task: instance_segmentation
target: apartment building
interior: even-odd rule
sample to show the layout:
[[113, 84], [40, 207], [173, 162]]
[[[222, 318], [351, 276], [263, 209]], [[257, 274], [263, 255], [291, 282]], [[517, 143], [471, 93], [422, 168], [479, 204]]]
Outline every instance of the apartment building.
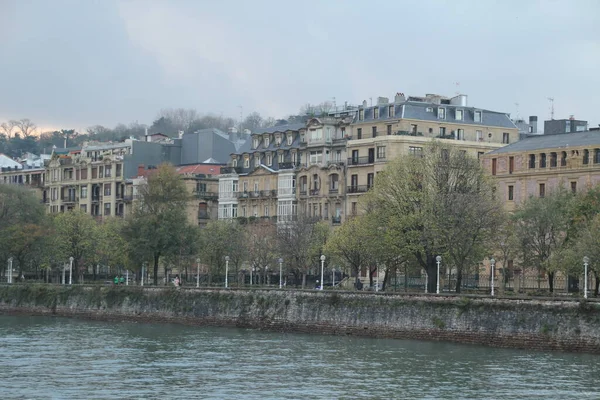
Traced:
[[537, 135], [526, 138], [518, 142], [493, 151], [483, 156], [483, 164], [488, 173], [496, 180], [498, 189], [497, 193], [502, 199], [507, 210], [512, 211], [521, 203], [531, 196], [543, 197], [547, 193], [560, 185], [574, 192], [585, 190], [600, 183], [600, 130], [550, 135]]
[[347, 184], [346, 215], [355, 215], [359, 212], [357, 199], [374, 185], [377, 173], [383, 170], [388, 161], [401, 156], [421, 156], [424, 147], [434, 140], [438, 140], [445, 144], [455, 146], [479, 159], [486, 153], [520, 140], [518, 129], [507, 114], [474, 107], [467, 107], [467, 95], [461, 95], [451, 98], [428, 94], [424, 97], [406, 97], [402, 94], [397, 94], [392, 104], [387, 98], [379, 97], [376, 106], [367, 107], [366, 102], [356, 110], [355, 118], [349, 129], [351, 135], [347, 143]]
[[43, 188], [45, 180], [45, 172], [44, 161], [50, 157], [45, 155], [39, 156], [29, 153], [22, 159], [15, 160], [3, 154], [0, 154], [0, 184], [10, 184], [21, 185], [30, 188], [35, 192], [39, 199], [43, 201]]

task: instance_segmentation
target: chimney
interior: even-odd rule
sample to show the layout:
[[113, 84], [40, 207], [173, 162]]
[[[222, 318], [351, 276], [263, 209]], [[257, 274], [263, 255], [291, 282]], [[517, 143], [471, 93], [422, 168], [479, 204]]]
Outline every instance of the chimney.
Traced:
[[397, 92], [395, 96], [395, 103], [401, 103], [405, 101], [405, 97], [404, 93]]
[[530, 116], [529, 119], [529, 133], [537, 133], [537, 127], [538, 117], [536, 116]]
[[570, 115], [569, 120], [573, 121], [574, 119], [575, 121], [574, 115]]
[[140, 177], [144, 176], [145, 172], [145, 166], [143, 164], [139, 164], [141, 165], [138, 165], [138, 169], [137, 176]]
[[380, 105], [388, 104], [389, 102], [389, 98], [385, 97], [378, 97], [377, 100], [377, 104]]
[[367, 106], [367, 102], [365, 99], [362, 104], [363, 108], [366, 108]]

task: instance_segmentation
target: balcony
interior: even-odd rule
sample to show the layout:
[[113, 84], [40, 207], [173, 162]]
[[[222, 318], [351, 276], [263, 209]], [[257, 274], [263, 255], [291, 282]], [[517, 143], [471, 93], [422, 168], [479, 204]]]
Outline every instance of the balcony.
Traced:
[[320, 194], [320, 190], [318, 189], [311, 189], [310, 191], [310, 195], [313, 196], [318, 196]]
[[370, 186], [368, 185], [359, 185], [355, 186], [349, 186], [348, 189], [348, 193], [366, 193], [370, 188]]
[[261, 192], [259, 191], [253, 191], [249, 192], [249, 197], [252, 198], [257, 198], [261, 197]]
[[332, 195], [338, 195], [339, 193], [339, 187], [335, 188], [330, 188], [329, 190], [329, 194]]
[[333, 165], [342, 167], [346, 164], [342, 161], [338, 160], [336, 161], [329, 161], [327, 162], [327, 166], [331, 166]]
[[260, 197], [268, 198], [271, 197], [277, 197], [277, 191], [275, 190], [264, 190], [260, 192]]
[[335, 216], [331, 217], [332, 224], [337, 225], [341, 224], [341, 216]]
[[196, 191], [193, 192], [193, 193], [196, 198], [208, 200], [217, 200], [218, 198], [218, 193], [216, 192]]
[[348, 158], [348, 165], [350, 166], [359, 165], [363, 165], [374, 164], [375, 158], [374, 160], [374, 156], [364, 156], [362, 157], [358, 157]]
[[299, 163], [295, 162], [281, 162], [277, 165], [279, 166], [279, 170], [286, 169], [293, 169], [299, 166]]
[[220, 172], [222, 174], [229, 174], [234, 173], [238, 174], [242, 172], [242, 168], [238, 166], [239, 167], [221, 167]]
[[133, 195], [124, 195], [123, 198], [124, 201], [127, 202], [131, 202], [133, 199]]
[[307, 196], [308, 192], [307, 189], [302, 189], [299, 191], [299, 195], [302, 196]]

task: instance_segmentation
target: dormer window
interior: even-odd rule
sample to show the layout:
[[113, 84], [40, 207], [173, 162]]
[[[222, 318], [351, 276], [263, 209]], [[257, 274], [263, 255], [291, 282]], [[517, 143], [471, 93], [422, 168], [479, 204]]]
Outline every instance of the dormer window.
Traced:
[[264, 147], [267, 148], [268, 148], [270, 143], [270, 139], [269, 136], [266, 136], [264, 139]]
[[379, 117], [379, 109], [377, 106], [375, 109], [374, 107], [373, 113], [373, 117], [374, 119], [378, 119]]
[[282, 140], [281, 135], [277, 135], [275, 138], [276, 145], [280, 146], [278, 145], [280, 145]]
[[253, 141], [253, 149], [259, 148], [258, 147], [259, 143], [259, 139], [258, 138], [254, 138]]
[[237, 159], [233, 159], [232, 161], [232, 165], [233, 167], [237, 167], [238, 161]]
[[463, 120], [463, 111], [462, 109], [458, 109], [456, 110], [455, 111], [455, 119], [458, 120]]
[[446, 112], [445, 108], [441, 107], [439, 108], [438, 109], [438, 119], [445, 119], [445, 110]]
[[359, 121], [365, 120], [364, 119], [364, 109], [360, 109], [359, 112]]
[[426, 107], [426, 112], [433, 112], [433, 108], [431, 107]]
[[267, 155], [267, 165], [270, 166], [272, 165], [272, 155], [273, 154], [269, 153]]
[[287, 135], [287, 142], [288, 146], [291, 146], [293, 141], [293, 133], [292, 135], [291, 133]]
[[255, 167], [259, 167], [260, 165], [260, 155], [257, 154], [255, 157]]
[[250, 160], [249, 158], [245, 158], [244, 161], [244, 168], [249, 168], [250, 166]]
[[388, 117], [391, 118], [395, 116], [395, 107], [392, 105], [388, 107]]
[[279, 154], [279, 163], [283, 163], [285, 158], [285, 154], [282, 152], [280, 153]]
[[474, 122], [482, 122], [482, 115], [481, 111], [475, 111], [474, 114]]

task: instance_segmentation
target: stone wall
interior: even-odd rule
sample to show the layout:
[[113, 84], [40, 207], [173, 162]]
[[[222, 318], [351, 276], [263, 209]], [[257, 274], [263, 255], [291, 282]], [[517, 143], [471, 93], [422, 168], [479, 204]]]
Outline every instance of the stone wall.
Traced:
[[235, 326], [272, 330], [409, 339], [440, 340], [504, 347], [600, 353], [600, 303], [592, 301], [584, 302], [560, 299], [505, 299], [469, 296], [406, 295], [324, 291], [195, 289], [124, 287], [102, 287], [34, 285], [0, 286], [0, 313], [47, 314], [109, 320], [125, 320], [159, 322], [164, 321], [198, 325]]

